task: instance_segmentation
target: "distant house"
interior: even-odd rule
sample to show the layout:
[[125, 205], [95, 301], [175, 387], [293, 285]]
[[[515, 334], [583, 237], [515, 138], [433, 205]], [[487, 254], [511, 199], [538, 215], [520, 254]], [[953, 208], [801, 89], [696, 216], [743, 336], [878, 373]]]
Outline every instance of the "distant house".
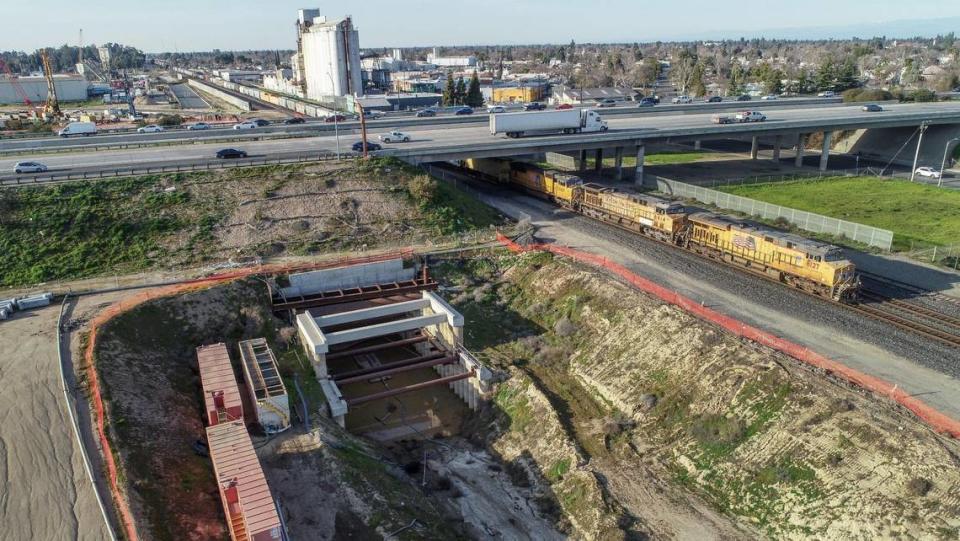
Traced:
[[577, 104], [581, 102], [596, 102], [607, 99], [611, 99], [615, 101], [629, 101], [633, 100], [637, 93], [631, 88], [608, 87], [592, 88], [562, 87], [558, 87], [552, 92], [549, 102], [554, 105], [567, 104]]

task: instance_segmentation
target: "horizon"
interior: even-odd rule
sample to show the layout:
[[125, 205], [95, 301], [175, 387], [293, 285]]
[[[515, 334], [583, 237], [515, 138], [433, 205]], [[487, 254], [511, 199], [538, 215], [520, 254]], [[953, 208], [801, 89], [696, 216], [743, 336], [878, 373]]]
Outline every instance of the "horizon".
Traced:
[[[360, 34], [361, 49], [562, 45], [573, 41], [598, 45], [665, 42], [729, 41], [758, 39], [800, 41], [868, 39], [884, 36], [890, 39], [931, 38], [960, 27], [960, 8], [953, 2], [934, 0], [907, 6], [895, 0], [851, 1], [838, 6], [830, 0], [813, 0], [802, 6], [778, 6], [778, 20], [794, 23], [746, 29], [748, 22], [741, 21], [743, 12], [753, 13], [753, 3], [737, 0], [716, 11], [706, 0], [692, 0], [683, 13], [677, 13], [668, 6], [639, 6], [623, 0], [605, 0], [588, 11], [573, 3], [549, 3], [539, 0], [494, 4], [485, 11], [494, 15], [461, 29], [460, 14], [447, 10], [431, 10], [431, 6], [442, 7], [438, 0], [423, 0], [412, 10], [410, 4], [397, 6], [377, 1], [357, 6], [347, 2], [335, 2], [320, 8], [327, 17], [351, 16]], [[115, 43], [131, 46], [151, 54], [184, 52], [289, 50], [295, 48], [294, 22], [298, 8], [311, 7], [308, 2], [281, 0], [264, 9], [253, 0], [212, 0], [196, 7], [183, 0], [169, 0], [175, 6], [138, 6], [136, 11], [110, 8], [110, 18], [102, 12], [62, 0], [40, 0], [41, 10], [64, 14], [41, 31], [26, 25], [11, 27], [5, 37], [4, 49], [29, 52], [43, 47], [76, 46], [83, 27], [84, 45]], [[38, 5], [7, 7], [8, 20], [27, 19], [37, 12]], [[583, 15], [599, 11], [623, 15], [612, 20], [601, 12], [601, 22], [586, 28], [581, 23]], [[254, 20], [255, 33], [235, 31]], [[826, 22], [820, 14], [830, 11], [831, 19]], [[142, 26], [144, 20], [153, 21], [152, 26]], [[164, 30], [175, 26], [175, 33]], [[531, 25], [531, 21], [550, 24]]]

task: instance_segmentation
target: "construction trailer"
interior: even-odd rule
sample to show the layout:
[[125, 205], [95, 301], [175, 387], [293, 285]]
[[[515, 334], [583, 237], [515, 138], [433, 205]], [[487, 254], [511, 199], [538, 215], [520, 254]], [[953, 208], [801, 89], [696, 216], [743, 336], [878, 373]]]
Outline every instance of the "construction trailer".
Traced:
[[206, 428], [209, 451], [232, 541], [266, 541], [283, 540], [285, 535], [275, 503], [250, 438], [243, 421], [230, 421]]
[[289, 398], [284, 384], [280, 376], [277, 361], [265, 338], [257, 338], [239, 342], [244, 378], [251, 403], [255, 405], [254, 412], [257, 421], [267, 434], [282, 432], [290, 427], [290, 413]]
[[215, 426], [221, 423], [236, 421], [243, 421], [243, 407], [239, 388], [226, 345], [222, 343], [198, 347], [196, 350], [203, 392], [207, 422], [208, 426]]

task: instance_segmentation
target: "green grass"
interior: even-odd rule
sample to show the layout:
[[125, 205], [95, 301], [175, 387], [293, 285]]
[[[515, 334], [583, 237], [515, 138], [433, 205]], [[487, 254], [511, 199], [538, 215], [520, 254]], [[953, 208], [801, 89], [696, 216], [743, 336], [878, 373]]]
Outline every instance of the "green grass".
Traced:
[[913, 245], [927, 246], [956, 244], [960, 239], [960, 192], [907, 181], [884, 179], [876, 177], [833, 177], [815, 181], [801, 181], [722, 187], [718, 190], [771, 203], [826, 215], [832, 217], [890, 230], [894, 232], [894, 251], [908, 250]]

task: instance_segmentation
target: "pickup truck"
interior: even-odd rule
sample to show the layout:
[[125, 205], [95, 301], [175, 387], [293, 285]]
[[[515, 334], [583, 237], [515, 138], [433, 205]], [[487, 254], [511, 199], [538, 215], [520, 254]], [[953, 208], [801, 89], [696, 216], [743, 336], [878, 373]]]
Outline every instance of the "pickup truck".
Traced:
[[734, 118], [736, 122], [746, 123], [751, 122], [762, 122], [766, 120], [766, 116], [758, 111], [742, 111], [735, 114]]

